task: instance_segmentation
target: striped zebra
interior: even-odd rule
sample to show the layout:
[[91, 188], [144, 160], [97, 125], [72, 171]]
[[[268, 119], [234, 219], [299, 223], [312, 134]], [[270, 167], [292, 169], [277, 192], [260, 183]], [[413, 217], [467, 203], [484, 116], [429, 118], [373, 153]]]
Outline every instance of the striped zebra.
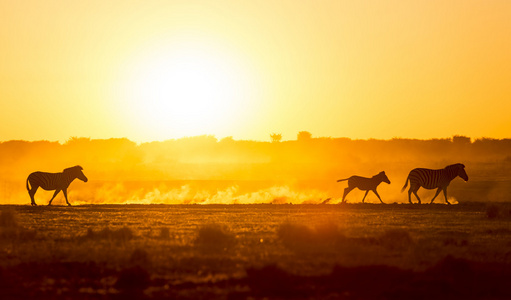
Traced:
[[443, 169], [434, 170], [430, 169], [420, 168], [413, 169], [409, 174], [407, 178], [404, 186], [401, 191], [402, 192], [406, 189], [409, 180], [410, 184], [410, 187], [408, 191], [409, 202], [412, 203], [411, 198], [412, 191], [417, 198], [419, 205], [421, 201], [417, 193], [420, 187], [424, 187], [426, 189], [437, 189], [436, 193], [430, 203], [431, 205], [435, 199], [443, 189], [446, 204], [450, 204], [447, 197], [447, 188], [452, 180], [458, 176], [468, 182], [468, 176], [465, 170], [465, 166], [460, 163], [447, 166]]
[[344, 191], [342, 199], [342, 203], [346, 203], [345, 198], [349, 192], [355, 188], [357, 188], [366, 192], [362, 200], [362, 204], [363, 203], [369, 191], [373, 191], [381, 202], [381, 203], [385, 204], [384, 203], [379, 195], [376, 190], [377, 186], [382, 182], [390, 184], [390, 181], [386, 175], [384, 171], [383, 171], [371, 178], [369, 178], [358, 176], [352, 176], [348, 178], [344, 179], [337, 180], [337, 182], [348, 181], [348, 187]]
[[64, 169], [63, 172], [58, 173], [36, 172], [31, 173], [28, 177], [26, 181], [26, 186], [31, 199], [31, 205], [37, 205], [35, 201], [34, 196], [39, 186], [45, 190], [56, 190], [48, 205], [51, 205], [52, 201], [60, 191], [63, 191], [67, 205], [71, 206], [68, 200], [67, 193], [67, 189], [72, 181], [77, 178], [85, 182], [89, 181], [82, 171], [84, 169], [79, 165], [72, 167]]

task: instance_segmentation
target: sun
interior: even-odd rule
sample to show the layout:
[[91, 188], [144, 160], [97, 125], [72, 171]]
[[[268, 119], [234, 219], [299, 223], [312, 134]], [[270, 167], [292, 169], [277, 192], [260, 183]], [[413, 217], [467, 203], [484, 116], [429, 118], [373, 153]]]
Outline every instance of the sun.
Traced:
[[123, 104], [125, 112], [139, 140], [159, 140], [178, 137], [209, 134], [218, 135], [229, 135], [229, 129], [238, 126], [245, 116], [253, 100], [251, 96], [249, 75], [243, 64], [221, 49], [202, 44], [187, 44], [148, 51], [130, 67], [130, 74], [124, 82]]

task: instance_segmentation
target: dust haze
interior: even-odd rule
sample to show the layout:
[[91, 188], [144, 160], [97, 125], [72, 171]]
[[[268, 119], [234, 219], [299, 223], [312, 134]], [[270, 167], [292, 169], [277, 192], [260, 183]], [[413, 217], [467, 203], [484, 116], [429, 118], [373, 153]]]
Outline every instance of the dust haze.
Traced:
[[[328, 199], [330, 203], [338, 203], [346, 185], [335, 180], [355, 175], [370, 177], [384, 170], [393, 184], [379, 186], [378, 191], [385, 203], [404, 203], [408, 201], [406, 193], [400, 191], [410, 170], [417, 167], [439, 169], [457, 162], [465, 164], [470, 180], [466, 183], [458, 179], [453, 180], [448, 190], [449, 199], [455, 202], [506, 202], [510, 197], [511, 139], [473, 139], [463, 136], [441, 139], [421, 140], [396, 138], [389, 140], [353, 140], [346, 138], [314, 138], [302, 132], [296, 140], [267, 142], [236, 140], [230, 138], [218, 139], [213, 136], [200, 136], [171, 140], [138, 144], [127, 139], [107, 139], [71, 138], [64, 143], [45, 141], [7, 141], [0, 143], [0, 204], [19, 204], [28, 203], [29, 199], [25, 186], [27, 175], [35, 171], [60, 172], [67, 167], [80, 164], [89, 179], [88, 183], [74, 181], [68, 190], [71, 204], [238, 204], [269, 203], [318, 204]], [[39, 190], [36, 195], [37, 204], [47, 204], [52, 193]], [[347, 198], [348, 202], [359, 203], [364, 193], [355, 189]], [[425, 201], [433, 196], [434, 192], [422, 189], [418, 192]], [[366, 202], [379, 202], [375, 195], [369, 194]], [[54, 204], [64, 204], [64, 198], [60, 195], [55, 199]], [[436, 201], [444, 204], [442, 194]]]

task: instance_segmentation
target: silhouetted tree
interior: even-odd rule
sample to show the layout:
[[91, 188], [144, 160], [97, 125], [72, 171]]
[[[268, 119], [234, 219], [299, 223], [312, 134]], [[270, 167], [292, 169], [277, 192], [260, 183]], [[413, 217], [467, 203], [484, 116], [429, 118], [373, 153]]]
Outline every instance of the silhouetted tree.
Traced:
[[453, 143], [462, 144], [470, 144], [471, 142], [471, 138], [466, 136], [458, 135], [454, 135], [452, 139]]
[[306, 141], [311, 140], [312, 136], [312, 134], [310, 132], [306, 131], [300, 131], [297, 136], [297, 140], [300, 141]]
[[235, 142], [232, 136], [227, 136], [229, 137], [226, 137], [220, 140], [221, 143], [228, 143], [232, 144], [235, 143]]
[[270, 133], [271, 141], [272, 143], [276, 143], [281, 141], [282, 139], [282, 134], [280, 134], [272, 133], [271, 135]]

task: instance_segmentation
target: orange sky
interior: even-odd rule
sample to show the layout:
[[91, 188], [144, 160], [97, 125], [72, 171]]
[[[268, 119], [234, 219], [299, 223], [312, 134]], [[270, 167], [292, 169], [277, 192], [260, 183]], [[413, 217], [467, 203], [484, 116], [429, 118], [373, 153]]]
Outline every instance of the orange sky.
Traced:
[[4, 1], [0, 2], [0, 140], [65, 140], [72, 136], [97, 138], [126, 137], [136, 141], [162, 140], [200, 134], [212, 134], [218, 137], [232, 136], [236, 139], [268, 140], [271, 132], [282, 133], [284, 139], [295, 139], [298, 132], [305, 130], [316, 136], [387, 139], [394, 137], [420, 138], [447, 137], [458, 134], [474, 137], [508, 138], [511, 127], [511, 2], [503, 0], [472, 1], [129, 1]]

